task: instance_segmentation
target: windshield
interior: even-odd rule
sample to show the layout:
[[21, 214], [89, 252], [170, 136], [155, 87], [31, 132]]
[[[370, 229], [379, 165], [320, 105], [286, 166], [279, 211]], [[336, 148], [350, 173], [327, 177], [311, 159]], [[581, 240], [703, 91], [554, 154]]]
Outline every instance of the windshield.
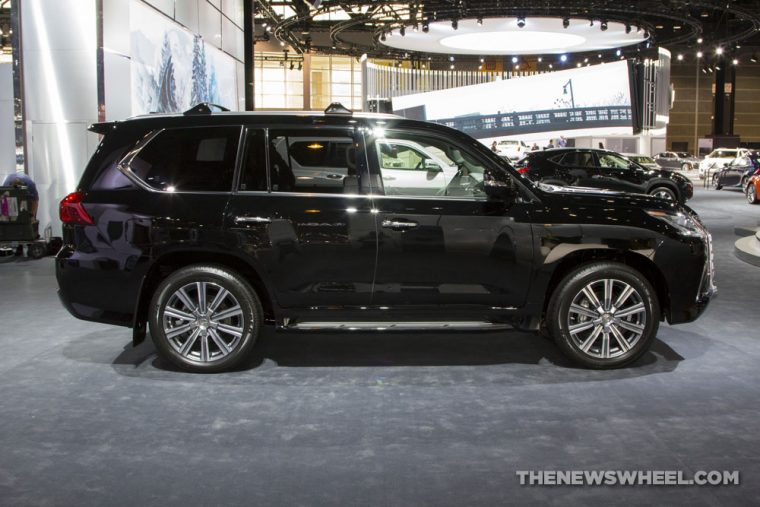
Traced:
[[676, 152], [677, 156], [681, 158], [689, 158], [692, 156], [688, 153], [684, 152]]
[[652, 158], [645, 156], [629, 156], [628, 158], [640, 164], [655, 164], [655, 162]]

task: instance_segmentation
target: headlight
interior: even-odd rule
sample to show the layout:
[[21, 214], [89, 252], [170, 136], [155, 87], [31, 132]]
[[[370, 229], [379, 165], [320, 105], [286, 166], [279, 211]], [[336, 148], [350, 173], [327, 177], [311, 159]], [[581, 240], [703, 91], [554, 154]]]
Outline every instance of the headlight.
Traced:
[[677, 230], [681, 235], [688, 236], [699, 237], [703, 235], [703, 229], [693, 217], [682, 212], [669, 212], [658, 210], [646, 210], [647, 214], [654, 218], [664, 221]]

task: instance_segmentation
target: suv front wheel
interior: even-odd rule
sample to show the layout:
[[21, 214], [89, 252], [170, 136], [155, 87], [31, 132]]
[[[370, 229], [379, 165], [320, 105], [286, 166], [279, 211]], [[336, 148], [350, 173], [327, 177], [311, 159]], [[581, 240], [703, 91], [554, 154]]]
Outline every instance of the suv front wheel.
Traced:
[[580, 267], [566, 276], [553, 293], [547, 311], [547, 327], [560, 348], [572, 359], [584, 366], [596, 369], [605, 369], [621, 367], [635, 361], [648, 350], [658, 330], [660, 315], [659, 303], [653, 287], [639, 272], [623, 264], [611, 262], [601, 262]]
[[249, 355], [260, 332], [263, 316], [262, 306], [254, 290], [236, 273], [220, 266], [194, 265], [177, 270], [160, 283], [152, 299], [149, 316], [151, 336], [161, 356], [184, 370], [196, 372], [218, 372], [228, 370], [236, 366]]

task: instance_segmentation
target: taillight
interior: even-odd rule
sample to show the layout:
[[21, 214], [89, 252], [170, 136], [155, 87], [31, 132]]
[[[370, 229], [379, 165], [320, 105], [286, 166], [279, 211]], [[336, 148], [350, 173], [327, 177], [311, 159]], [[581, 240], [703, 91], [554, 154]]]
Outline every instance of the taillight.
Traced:
[[84, 192], [73, 192], [68, 195], [60, 202], [59, 213], [61, 221], [65, 224], [86, 225], [93, 225], [94, 223], [92, 219], [83, 207], [82, 202], [84, 198]]
[[759, 168], [752, 174], [755, 175], [760, 175], [760, 168]]
[[529, 167], [525, 166], [526, 167], [518, 167], [517, 170], [519, 173], [524, 174], [528, 172], [529, 171]]

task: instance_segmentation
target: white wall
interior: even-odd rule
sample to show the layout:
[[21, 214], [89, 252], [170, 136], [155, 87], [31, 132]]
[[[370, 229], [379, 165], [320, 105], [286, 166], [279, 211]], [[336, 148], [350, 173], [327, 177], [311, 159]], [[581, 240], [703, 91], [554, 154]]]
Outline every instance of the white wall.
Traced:
[[13, 95], [12, 63], [4, 63], [0, 65], [0, 183], [1, 185], [7, 175], [15, 172], [15, 137]]
[[74, 191], [84, 169], [98, 142], [97, 135], [87, 132], [87, 126], [97, 120], [96, 35], [96, 13], [94, 0], [26, 0], [20, 3], [22, 24], [22, 62], [24, 75], [25, 117], [27, 136], [28, 169], [40, 192], [39, 218], [41, 230], [50, 225], [55, 236], [61, 234], [57, 203], [68, 193]]

